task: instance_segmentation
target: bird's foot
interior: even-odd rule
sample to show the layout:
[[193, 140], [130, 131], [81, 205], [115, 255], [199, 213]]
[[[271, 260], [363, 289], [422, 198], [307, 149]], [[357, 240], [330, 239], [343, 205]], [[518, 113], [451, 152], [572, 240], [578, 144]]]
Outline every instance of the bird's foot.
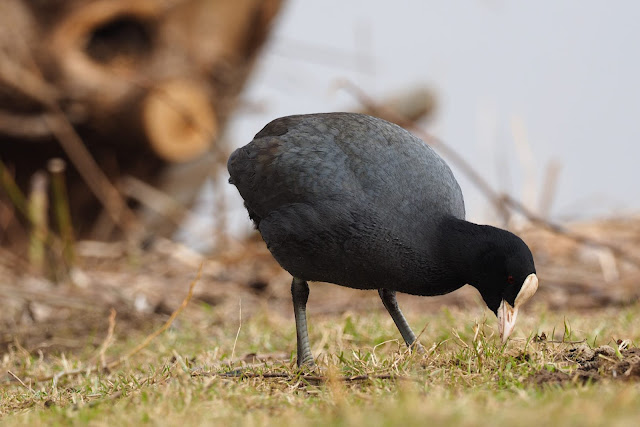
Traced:
[[297, 363], [297, 367], [302, 370], [306, 369], [308, 370], [312, 370], [316, 368], [317, 368], [317, 366], [312, 356], [308, 355], [307, 357], [303, 357], [302, 359], [298, 359]]
[[327, 377], [327, 368], [323, 366], [320, 366], [314, 363], [312, 364], [305, 364], [297, 366], [296, 374], [302, 377], [310, 378], [315, 377]]
[[424, 346], [418, 342], [417, 341], [413, 343], [409, 348], [411, 352], [415, 352], [419, 355], [424, 355], [426, 354], [426, 350]]

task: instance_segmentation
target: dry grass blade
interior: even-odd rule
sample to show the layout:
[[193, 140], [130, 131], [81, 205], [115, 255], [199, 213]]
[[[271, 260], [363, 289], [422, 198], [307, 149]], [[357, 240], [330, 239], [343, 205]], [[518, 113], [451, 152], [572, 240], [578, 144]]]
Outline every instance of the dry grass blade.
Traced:
[[107, 334], [99, 349], [98, 353], [89, 361], [91, 361], [98, 357], [100, 362], [100, 366], [104, 368], [106, 365], [105, 355], [106, 351], [113, 341], [113, 339], [116, 323], [116, 317], [117, 311], [111, 307], [108, 321], [109, 323]]
[[17, 375], [12, 372], [13, 371], [8, 370], [7, 373], [17, 381], [26, 389], [30, 391], [31, 393], [35, 395], [35, 391], [29, 386], [24, 383]]
[[186, 307], [191, 299], [192, 298], [195, 286], [201, 277], [202, 273], [203, 264], [201, 264], [197, 275], [190, 284], [188, 292], [181, 304], [171, 315], [164, 325], [149, 335], [137, 346], [132, 349], [119, 359], [108, 364], [108, 368], [113, 368], [140, 351], [149, 345], [150, 342], [169, 328], [177, 317]]
[[231, 360], [233, 360], [234, 359], [235, 351], [237, 343], [240, 333], [242, 325], [242, 301], [240, 298], [239, 303], [239, 323], [238, 328], [234, 342], [233, 349], [232, 347]]
[[[202, 264], [196, 276], [190, 284], [188, 292], [181, 304], [171, 315], [167, 321], [159, 328], [149, 335], [139, 344], [122, 356], [104, 365], [105, 369], [113, 369], [118, 366], [137, 353], [146, 347], [157, 337], [167, 330], [173, 323], [178, 316], [186, 307], [192, 298], [195, 286], [200, 279], [202, 274]], [[57, 380], [62, 377], [70, 375], [83, 374], [89, 374], [98, 370], [98, 367], [95, 366], [86, 368], [60, 372], [55, 374], [37, 378], [36, 381], [40, 382], [52, 380]], [[115, 328], [115, 313], [113, 316], [113, 323]]]

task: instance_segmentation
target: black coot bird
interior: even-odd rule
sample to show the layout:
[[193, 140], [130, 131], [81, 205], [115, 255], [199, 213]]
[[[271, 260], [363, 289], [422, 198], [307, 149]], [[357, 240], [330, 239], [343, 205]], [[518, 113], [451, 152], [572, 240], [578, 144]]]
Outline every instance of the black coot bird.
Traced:
[[461, 190], [448, 165], [425, 143], [397, 125], [366, 115], [347, 113], [326, 113], [283, 117], [272, 121], [259, 132], [249, 144], [236, 150], [228, 159], [229, 180], [239, 190], [249, 214], [274, 257], [294, 277], [291, 287], [297, 331], [297, 365], [313, 365], [306, 322], [306, 305], [309, 292], [308, 281], [322, 281], [359, 289], [377, 289], [384, 305], [393, 319], [407, 345], [412, 345], [416, 339], [396, 302], [396, 292], [427, 296], [446, 294], [468, 284], [477, 288], [486, 304], [498, 317], [500, 334], [504, 342], [514, 328], [518, 308], [537, 292], [538, 282], [532, 255], [526, 244], [517, 236], [499, 228], [467, 222]]

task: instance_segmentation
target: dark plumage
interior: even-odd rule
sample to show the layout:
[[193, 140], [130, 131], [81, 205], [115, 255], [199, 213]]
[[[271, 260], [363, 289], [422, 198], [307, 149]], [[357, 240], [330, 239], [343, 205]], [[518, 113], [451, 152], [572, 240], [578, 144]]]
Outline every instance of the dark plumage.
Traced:
[[235, 151], [228, 160], [230, 182], [238, 188], [250, 216], [276, 260], [293, 276], [292, 290], [298, 335], [298, 363], [313, 364], [307, 336], [305, 308], [308, 295], [307, 281], [323, 281], [360, 289], [378, 289], [384, 304], [409, 346], [416, 340], [397, 305], [395, 291], [428, 296], [448, 293], [468, 283], [477, 288], [489, 308], [498, 315], [503, 336], [513, 329], [518, 306], [535, 293], [537, 282], [532, 255], [525, 243], [512, 233], [494, 227], [477, 225], [464, 220], [465, 212], [462, 193], [449, 167], [428, 145], [405, 130], [386, 121], [365, 115], [346, 113], [330, 113], [284, 117], [272, 121], [256, 135], [251, 143]]

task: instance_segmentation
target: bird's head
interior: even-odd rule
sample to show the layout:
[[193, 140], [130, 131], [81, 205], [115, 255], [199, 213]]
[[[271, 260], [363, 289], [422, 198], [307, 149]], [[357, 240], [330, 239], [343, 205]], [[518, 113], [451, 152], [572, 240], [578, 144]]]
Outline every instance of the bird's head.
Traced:
[[470, 283], [478, 289], [487, 305], [498, 316], [499, 330], [503, 342], [505, 342], [514, 329], [519, 308], [533, 296], [539, 287], [533, 257], [529, 248], [520, 238], [507, 231], [491, 227], [494, 237], [476, 261], [475, 270], [476, 283]]

